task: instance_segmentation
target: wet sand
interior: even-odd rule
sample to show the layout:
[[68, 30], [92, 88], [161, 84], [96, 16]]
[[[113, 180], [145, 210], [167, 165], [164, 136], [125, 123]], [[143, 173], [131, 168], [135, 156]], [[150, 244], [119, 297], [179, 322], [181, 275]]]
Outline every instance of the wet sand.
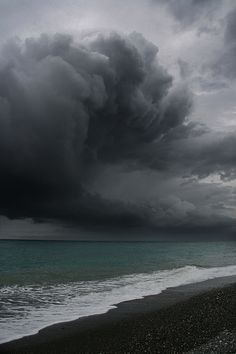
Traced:
[[66, 353], [155, 353], [168, 354], [177, 353], [202, 354], [207, 353], [236, 354], [236, 276], [210, 280], [205, 282], [168, 289], [160, 294], [118, 304], [116, 308], [109, 311], [105, 314], [86, 317], [71, 322], [61, 323], [42, 329], [38, 334], [0, 345], [0, 353], [43, 354], [51, 353], [55, 354]]

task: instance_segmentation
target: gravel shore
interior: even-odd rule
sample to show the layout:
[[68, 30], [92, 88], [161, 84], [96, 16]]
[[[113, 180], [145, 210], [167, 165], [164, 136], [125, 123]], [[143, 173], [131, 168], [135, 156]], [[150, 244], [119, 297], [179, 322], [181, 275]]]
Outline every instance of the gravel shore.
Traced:
[[119, 304], [117, 309], [112, 310], [102, 315], [92, 316], [68, 323], [54, 325], [42, 330], [36, 335], [23, 338], [0, 346], [0, 353], [40, 354], [81, 353], [120, 353], [124, 354], [133, 353], [151, 353], [172, 354], [176, 353], [199, 354], [209, 353], [222, 354], [236, 354], [236, 287], [235, 276], [227, 280], [223, 278], [217, 280], [170, 289], [159, 295], [147, 297], [142, 299]]
[[203, 354], [201, 353], [208, 354], [226, 354], [230, 353], [235, 354], [236, 352], [236, 332], [234, 331], [230, 331], [226, 329], [214, 338], [205, 344], [186, 353], [187, 354]]

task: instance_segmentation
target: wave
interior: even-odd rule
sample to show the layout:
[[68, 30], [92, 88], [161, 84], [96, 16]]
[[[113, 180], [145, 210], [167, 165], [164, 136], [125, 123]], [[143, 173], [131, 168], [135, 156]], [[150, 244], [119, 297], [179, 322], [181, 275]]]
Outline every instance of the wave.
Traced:
[[236, 275], [236, 265], [221, 267], [204, 268], [202, 267], [188, 265], [184, 267], [167, 270], [161, 270], [150, 273], [134, 274], [108, 279], [101, 281], [84, 281], [52, 285], [11, 286], [0, 288], [0, 301], [1, 305], [0, 310], [0, 343], [5, 342], [38, 332], [38, 330], [55, 323], [69, 321], [82, 317], [91, 315], [104, 313], [113, 308], [120, 302], [141, 298], [150, 295], [158, 294], [168, 288], [199, 282], [220, 277]]

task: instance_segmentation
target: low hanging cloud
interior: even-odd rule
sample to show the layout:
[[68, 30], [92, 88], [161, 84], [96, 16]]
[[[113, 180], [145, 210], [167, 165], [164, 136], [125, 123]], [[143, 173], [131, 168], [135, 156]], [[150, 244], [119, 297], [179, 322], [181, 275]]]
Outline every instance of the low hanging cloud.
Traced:
[[[136, 161], [140, 164], [145, 164], [141, 151], [155, 140], [162, 139], [177, 127], [182, 126], [191, 108], [191, 97], [183, 88], [173, 87], [173, 79], [159, 63], [157, 58], [158, 48], [137, 33], [126, 36], [113, 32], [105, 34], [97, 32], [83, 37], [77, 43], [72, 36], [58, 34], [54, 36], [42, 35], [38, 38], [29, 38], [22, 42], [16, 39], [8, 42], [2, 50], [0, 60], [0, 175], [1, 213], [18, 215], [39, 213], [43, 216], [51, 216], [47, 209], [55, 209], [55, 204], [60, 201], [58, 216], [66, 215], [71, 208], [71, 214], [79, 214], [81, 209], [81, 200], [89, 200], [88, 194], [81, 185], [81, 180], [94, 174], [97, 164], [111, 162]], [[91, 197], [91, 204], [96, 204]]]
[[[15, 218], [19, 217], [50, 218], [90, 225], [127, 226], [145, 226], [190, 229], [199, 225], [212, 226], [215, 222], [210, 208], [205, 208], [205, 218], [201, 215], [202, 202], [196, 202], [200, 186], [195, 182], [188, 190], [181, 185], [186, 179], [205, 177], [215, 173], [229, 179], [235, 176], [234, 134], [220, 140], [208, 142], [209, 128], [188, 120], [193, 104], [192, 94], [183, 82], [177, 85], [174, 79], [158, 61], [158, 48], [139, 34], [122, 35], [118, 33], [95, 31], [76, 39], [69, 35], [59, 34], [51, 36], [45, 34], [37, 38], [29, 38], [23, 41], [17, 39], [9, 40], [1, 50], [0, 61], [0, 214]], [[129, 198], [131, 188], [118, 186], [135, 172], [141, 178], [134, 195]], [[149, 182], [143, 171], [154, 178], [149, 187], [149, 196], [155, 195], [155, 201], [147, 202], [146, 186]], [[219, 217], [218, 226], [233, 223], [230, 215]], [[220, 200], [213, 200], [212, 205], [219, 205]], [[117, 167], [122, 176], [117, 180]], [[138, 199], [140, 184], [143, 191]], [[171, 185], [178, 179], [178, 184]]]

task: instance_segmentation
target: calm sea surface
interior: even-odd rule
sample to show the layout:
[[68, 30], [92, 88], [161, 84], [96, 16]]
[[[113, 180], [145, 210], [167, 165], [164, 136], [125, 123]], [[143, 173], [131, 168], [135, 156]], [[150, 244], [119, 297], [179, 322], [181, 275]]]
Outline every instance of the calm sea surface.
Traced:
[[0, 342], [3, 342], [37, 332], [41, 328], [56, 322], [72, 320], [83, 316], [105, 312], [119, 302], [161, 292], [168, 287], [197, 282], [221, 276], [236, 275], [236, 242], [109, 242], [37, 241], [0, 241]]

